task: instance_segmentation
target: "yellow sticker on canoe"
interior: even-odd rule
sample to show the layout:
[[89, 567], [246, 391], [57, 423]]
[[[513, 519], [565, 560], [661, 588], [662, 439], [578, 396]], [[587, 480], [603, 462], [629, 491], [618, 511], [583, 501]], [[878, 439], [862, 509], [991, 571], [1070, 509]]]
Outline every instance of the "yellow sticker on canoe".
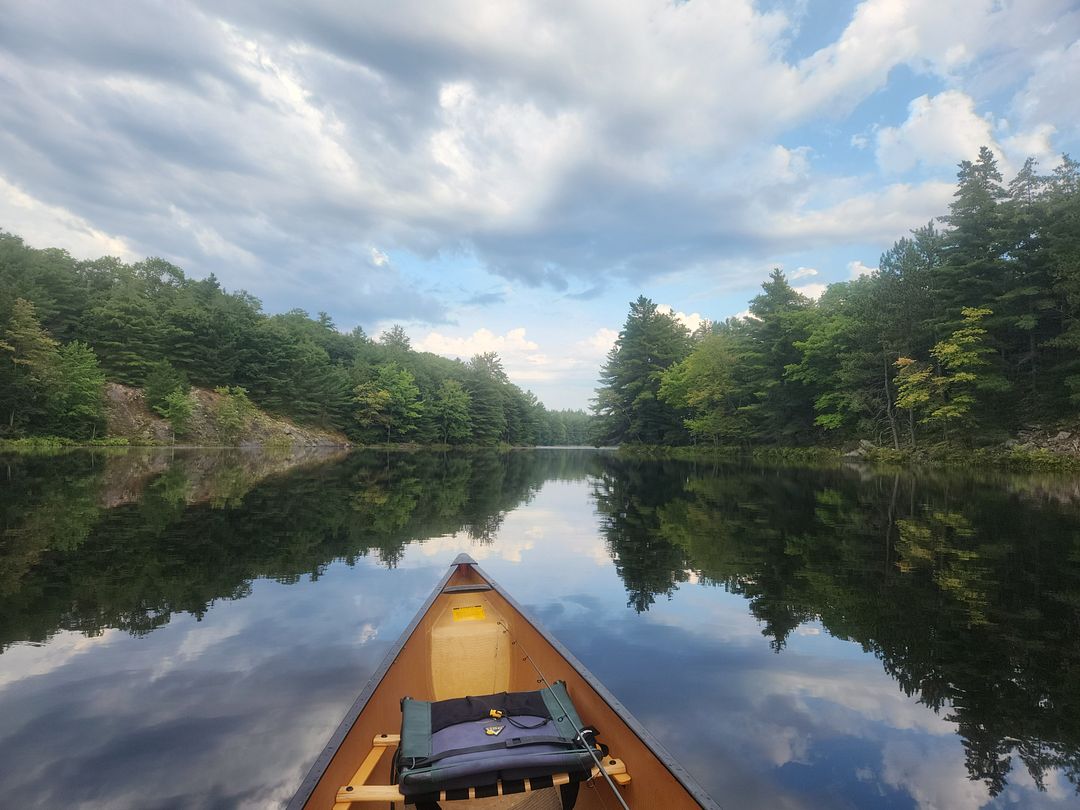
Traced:
[[455, 622], [459, 621], [482, 620], [485, 618], [485, 613], [482, 605], [476, 605], [474, 606], [465, 606], [453, 608], [453, 619]]

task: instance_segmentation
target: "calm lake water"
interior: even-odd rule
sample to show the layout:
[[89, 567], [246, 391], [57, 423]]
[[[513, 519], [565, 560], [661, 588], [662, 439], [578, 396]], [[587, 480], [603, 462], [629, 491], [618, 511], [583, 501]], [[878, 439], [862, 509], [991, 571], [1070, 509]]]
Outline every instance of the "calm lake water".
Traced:
[[467, 551], [593, 670], [725, 808], [885, 808], [1078, 807], [1080, 774], [1080, 479], [628, 461], [598, 450], [538, 450], [498, 454], [362, 453], [297, 457], [237, 452], [122, 452], [0, 458], [0, 806], [16, 808], [267, 808], [286, 802], [347, 707], [457, 553]]

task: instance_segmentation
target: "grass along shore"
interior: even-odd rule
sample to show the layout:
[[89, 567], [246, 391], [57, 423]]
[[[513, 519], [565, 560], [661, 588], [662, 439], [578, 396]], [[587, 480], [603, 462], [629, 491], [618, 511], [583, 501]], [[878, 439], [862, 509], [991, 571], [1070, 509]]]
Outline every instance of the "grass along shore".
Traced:
[[996, 447], [969, 448], [947, 445], [935, 445], [899, 450], [863, 444], [853, 451], [821, 446], [786, 447], [782, 446], [694, 446], [622, 445], [617, 452], [631, 458], [642, 458], [694, 460], [750, 458], [765, 461], [816, 464], [841, 464], [925, 465], [947, 467], [991, 467], [1021, 471], [1080, 471], [1080, 455], [1041, 449], [1027, 449]]

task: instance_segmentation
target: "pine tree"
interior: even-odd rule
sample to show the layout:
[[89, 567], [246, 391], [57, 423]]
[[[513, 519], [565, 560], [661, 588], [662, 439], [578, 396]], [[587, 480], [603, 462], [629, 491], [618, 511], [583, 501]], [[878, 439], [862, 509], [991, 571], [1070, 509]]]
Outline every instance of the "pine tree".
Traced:
[[601, 387], [593, 410], [600, 418], [600, 441], [615, 443], [678, 443], [686, 436], [680, 414], [659, 396], [661, 378], [665, 370], [686, 357], [690, 350], [690, 336], [688, 330], [671, 315], [659, 312], [656, 304], [642, 295], [630, 305], [629, 314], [600, 374]]
[[498, 356], [494, 352], [475, 356], [470, 361], [465, 386], [471, 402], [471, 428], [473, 442], [480, 444], [496, 444], [505, 439], [507, 427], [503, 389], [505, 374]]
[[769, 442], [803, 442], [811, 432], [814, 418], [811, 391], [799, 380], [786, 372], [802, 359], [795, 344], [807, 337], [812, 306], [808, 299], [793, 289], [780, 269], [774, 269], [762, 287], [762, 292], [751, 301], [749, 310], [752, 317], [745, 325], [747, 345], [746, 361], [748, 382], [753, 386], [755, 402], [744, 407], [755, 435]]

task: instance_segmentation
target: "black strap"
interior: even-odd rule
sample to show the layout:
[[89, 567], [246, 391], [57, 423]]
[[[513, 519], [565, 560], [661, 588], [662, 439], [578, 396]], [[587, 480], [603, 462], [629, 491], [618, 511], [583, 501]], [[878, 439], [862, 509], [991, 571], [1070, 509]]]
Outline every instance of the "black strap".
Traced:
[[424, 767], [449, 757], [467, 754], [542, 744], [553, 745], [559, 745], [574, 748], [578, 745], [577, 741], [555, 736], [543, 736], [539, 736], [511, 738], [500, 742], [488, 744], [448, 750], [430, 756], [415, 758], [409, 768], [411, 770]]
[[560, 795], [562, 810], [573, 810], [577, 802], [580, 782], [575, 780], [560, 787]]
[[546, 718], [532, 725], [528, 725], [516, 721], [513, 717], [506, 715], [501, 719], [504, 719], [512, 725], [519, 729], [526, 730], [531, 730], [539, 728], [551, 722], [551, 718]]
[[581, 737], [591, 746], [601, 751], [601, 756], [606, 758], [609, 754], [609, 747], [605, 744], [600, 742], [598, 738], [599, 730], [594, 726], [585, 726], [581, 732]]

